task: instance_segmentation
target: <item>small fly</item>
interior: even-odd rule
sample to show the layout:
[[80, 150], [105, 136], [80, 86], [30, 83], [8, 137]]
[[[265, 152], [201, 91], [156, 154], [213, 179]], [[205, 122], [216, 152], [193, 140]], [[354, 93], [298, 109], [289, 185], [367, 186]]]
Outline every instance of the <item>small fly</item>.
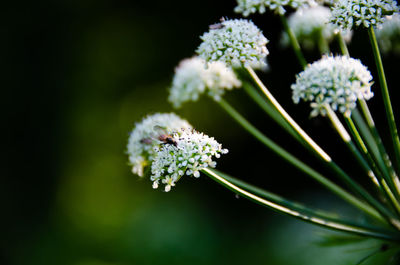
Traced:
[[225, 25], [221, 23], [225, 22], [225, 18], [223, 17], [220, 18], [220, 23], [216, 23], [209, 26], [209, 29], [212, 30], [221, 29], [225, 27]]

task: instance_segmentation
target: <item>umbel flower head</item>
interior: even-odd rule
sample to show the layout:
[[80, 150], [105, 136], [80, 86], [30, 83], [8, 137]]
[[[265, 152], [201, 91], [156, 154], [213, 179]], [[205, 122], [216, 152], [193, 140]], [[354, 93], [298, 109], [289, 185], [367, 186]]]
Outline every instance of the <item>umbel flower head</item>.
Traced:
[[379, 42], [382, 52], [387, 53], [392, 52], [400, 55], [400, 14], [397, 13], [389, 17], [385, 17], [384, 21], [381, 26], [377, 28], [376, 33], [377, 38]]
[[331, 22], [339, 26], [344, 29], [352, 29], [358, 27], [363, 27], [370, 28], [368, 27], [382, 24], [384, 15], [391, 15], [395, 12], [399, 11], [396, 1], [392, 0], [337, 0], [332, 9], [332, 13]]
[[192, 127], [187, 121], [172, 113], [155, 113], [157, 114], [150, 115], [144, 118], [140, 123], [136, 123], [134, 128], [130, 134], [127, 147], [127, 152], [129, 156], [129, 160], [132, 167], [132, 172], [140, 176], [144, 176], [144, 169], [149, 166], [155, 154], [154, 148], [161, 143], [160, 136], [172, 133], [179, 130], [182, 128], [191, 129]]
[[334, 57], [330, 56], [326, 56], [321, 59], [307, 66], [307, 68], [296, 77], [296, 83], [291, 86], [293, 94], [293, 101], [298, 104], [300, 100], [311, 101], [310, 105], [312, 108], [311, 116], [326, 115], [326, 103], [334, 110], [338, 110], [346, 115], [350, 115], [351, 111], [355, 108], [357, 99], [369, 99], [374, 95], [371, 91], [372, 77], [367, 68], [358, 60], [344, 56], [340, 56]]
[[150, 178], [153, 182], [153, 188], [157, 189], [161, 181], [161, 183], [165, 184], [165, 191], [168, 192], [183, 175], [198, 177], [200, 176], [200, 170], [209, 167], [215, 167], [216, 163], [212, 158], [219, 158], [221, 154], [225, 154], [229, 151], [226, 149], [222, 149], [222, 146], [215, 139], [191, 129], [181, 129], [173, 134], [172, 136], [176, 144], [168, 144], [160, 145], [155, 148], [156, 154], [151, 166], [151, 172], [152, 174]]
[[168, 99], [176, 108], [180, 107], [184, 102], [198, 100], [200, 95], [207, 92], [207, 94], [217, 101], [219, 100], [226, 90], [230, 90], [241, 86], [241, 82], [236, 76], [232, 69], [227, 67], [223, 62], [218, 61], [209, 63], [207, 69], [205, 66], [205, 61], [198, 57], [192, 57], [194, 58], [185, 59], [181, 61], [176, 69]]
[[[322, 36], [328, 42], [332, 41], [335, 35], [339, 32], [337, 28], [333, 25], [329, 23], [329, 17], [331, 16], [331, 12], [329, 8], [322, 6], [312, 6], [314, 7], [303, 8], [299, 9], [294, 13], [289, 16], [288, 22], [290, 27], [298, 40], [305, 49], [312, 49]], [[281, 40], [283, 45], [288, 46], [289, 44], [289, 40], [288, 35], [284, 32]], [[347, 42], [350, 41], [352, 35], [351, 31], [347, 30], [343, 35], [344, 38]]]
[[286, 11], [284, 7], [290, 7], [295, 9], [309, 4], [312, 1], [308, 0], [237, 0], [237, 5], [234, 10], [235, 12], [240, 13], [246, 17], [253, 13], [259, 12], [261, 14], [265, 13], [266, 9], [269, 9], [274, 12], [283, 15]]
[[224, 20], [222, 18], [221, 23], [215, 24], [210, 26], [210, 30], [201, 36], [202, 42], [196, 51], [199, 56], [208, 62], [219, 61], [226, 63], [227, 65], [235, 68], [244, 67], [251, 67], [254, 69], [262, 69], [267, 67], [266, 60], [268, 53], [266, 46], [268, 41], [263, 35], [259, 28], [253, 24], [253, 22], [244, 19]]

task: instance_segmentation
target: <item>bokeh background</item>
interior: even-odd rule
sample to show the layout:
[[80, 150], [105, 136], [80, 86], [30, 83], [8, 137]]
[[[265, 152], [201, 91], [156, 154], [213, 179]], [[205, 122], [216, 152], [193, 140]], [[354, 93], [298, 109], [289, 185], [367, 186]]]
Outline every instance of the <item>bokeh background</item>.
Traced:
[[[204, 176], [199, 179], [182, 179], [170, 194], [152, 190], [150, 181], [131, 174], [125, 150], [129, 130], [147, 114], [173, 111], [166, 99], [174, 68], [181, 59], [192, 56], [200, 41], [199, 36], [221, 17], [240, 17], [232, 12], [235, 0], [225, 1], [142, 1], [110, 0], [90, 1], [45, 0], [41, 1], [22, 1], [4, 4], [0, 15], [2, 38], [0, 42], [3, 120], [4, 164], [0, 187], [1, 216], [0, 221], [0, 265], [48, 265], [209, 264], [353, 264], [380, 246], [380, 241], [366, 241], [358, 245], [326, 247], [320, 239], [331, 232], [272, 212], [236, 196]], [[354, 218], [362, 218], [360, 213], [348, 206], [284, 162], [249, 136], [209, 99], [184, 106], [177, 113], [191, 122], [197, 129], [217, 138], [231, 152], [219, 160], [218, 168], [235, 176], [290, 198], [329, 210], [339, 211]], [[261, 74], [262, 78], [283, 105], [340, 164], [362, 182], [366, 177], [359, 174], [354, 162], [348, 157], [342, 144], [325, 119], [309, 119], [307, 105], [296, 106], [291, 102], [290, 87], [300, 69], [291, 50], [280, 47], [281, 24], [278, 18], [268, 15], [251, 17], [269, 39], [271, 71]], [[227, 94], [227, 99], [269, 136], [334, 180], [327, 170], [316, 162], [262, 113], [241, 90]], [[376, 77], [371, 50], [365, 32], [356, 32], [350, 51], [354, 57], [362, 59]], [[398, 103], [398, 57], [388, 56], [384, 58], [396, 115], [400, 117]], [[385, 141], [389, 142], [378, 89], [371, 104]], [[391, 253], [380, 253], [368, 264], [377, 264]], [[316, 52], [307, 52], [308, 61], [320, 58]]]

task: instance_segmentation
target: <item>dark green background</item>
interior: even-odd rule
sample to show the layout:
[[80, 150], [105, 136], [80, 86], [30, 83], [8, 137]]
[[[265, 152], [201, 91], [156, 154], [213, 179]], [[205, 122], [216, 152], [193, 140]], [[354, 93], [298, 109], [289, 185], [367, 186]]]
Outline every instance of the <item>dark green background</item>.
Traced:
[[[174, 68], [181, 59], [192, 56], [200, 41], [198, 37], [222, 16], [239, 17], [232, 12], [235, 1], [111, 1], [60, 1], [22, 1], [4, 4], [0, 16], [1, 41], [0, 46], [2, 106], [4, 110], [4, 168], [0, 185], [1, 216], [0, 221], [0, 264], [21, 265], [46, 264], [90, 265], [161, 264], [297, 264], [352, 264], [379, 246], [378, 242], [366, 242], [364, 247], [321, 247], [316, 243], [326, 231], [275, 213], [239, 198], [204, 176], [199, 179], [182, 179], [170, 193], [151, 190], [151, 181], [131, 175], [125, 150], [129, 131], [145, 114], [173, 111], [166, 99]], [[210, 99], [187, 105], [177, 112], [198, 129], [215, 137], [231, 152], [219, 160], [218, 168], [231, 174], [293, 199], [336, 211], [342, 211], [357, 219], [360, 215], [267, 150], [243, 131]], [[359, 172], [325, 119], [310, 119], [308, 106], [293, 106], [289, 88], [300, 68], [291, 51], [279, 48], [280, 21], [269, 14], [252, 16], [269, 40], [271, 72], [259, 74], [279, 100], [342, 166], [352, 172]], [[227, 99], [269, 136], [322, 171], [327, 172], [256, 108], [241, 90], [227, 94]], [[365, 62], [376, 76], [366, 33], [358, 32], [350, 49], [353, 55]], [[398, 58], [384, 57], [392, 91], [397, 86]], [[376, 96], [370, 103], [377, 116], [382, 115], [379, 93], [375, 85]], [[392, 95], [396, 115], [399, 117], [398, 94], [395, 90]], [[387, 140], [386, 124], [382, 118], [376, 120]], [[319, 58], [318, 53], [307, 53], [309, 61]], [[364, 175], [354, 174], [358, 180], [364, 179]]]

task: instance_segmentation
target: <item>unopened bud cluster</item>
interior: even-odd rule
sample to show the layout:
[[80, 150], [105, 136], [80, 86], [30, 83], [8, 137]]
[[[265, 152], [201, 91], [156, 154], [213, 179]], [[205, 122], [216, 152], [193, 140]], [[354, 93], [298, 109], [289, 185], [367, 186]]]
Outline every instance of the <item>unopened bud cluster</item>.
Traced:
[[343, 29], [352, 29], [358, 27], [363, 27], [368, 28], [372, 26], [379, 25], [383, 22], [383, 20], [386, 15], [391, 15], [394, 13], [399, 11], [396, 1], [392, 0], [337, 0], [332, 9], [332, 14], [331, 21], [335, 24], [339, 26]]
[[307, 68], [296, 77], [296, 83], [291, 86], [293, 94], [292, 98], [295, 103], [299, 103], [299, 100], [310, 101], [312, 109], [311, 116], [326, 115], [326, 106], [328, 105], [334, 110], [338, 110], [346, 115], [350, 115], [351, 111], [356, 107], [356, 103], [358, 99], [369, 99], [374, 95], [371, 91], [372, 77], [369, 71], [360, 61], [346, 56], [326, 56], [321, 59], [307, 66]]
[[209, 63], [207, 68], [205, 67], [206, 63], [204, 60], [198, 57], [191, 58], [182, 60], [176, 69], [171, 88], [170, 89], [170, 94], [168, 99], [176, 108], [180, 107], [183, 103], [190, 101], [197, 101], [201, 94], [206, 93], [215, 100], [219, 101], [226, 90], [231, 90], [240, 87], [241, 83], [231, 68], [227, 67], [223, 62], [218, 61]]
[[246, 17], [253, 13], [259, 12], [257, 13], [263, 14], [268, 9], [274, 12], [282, 15], [286, 13], [285, 7], [290, 7], [296, 9], [303, 6], [307, 5], [313, 1], [305, 0], [237, 0], [237, 4], [238, 4], [235, 8], [235, 12], [243, 14]]
[[259, 28], [252, 23], [251, 21], [243, 19], [236, 19], [232, 20], [224, 20], [216, 26], [214, 25], [210, 26], [210, 30], [201, 36], [202, 42], [196, 51], [199, 56], [208, 62], [220, 61], [233, 68], [248, 67], [255, 69], [263, 69], [267, 68], [266, 59], [268, 52], [266, 45], [268, 41], [263, 35]]

